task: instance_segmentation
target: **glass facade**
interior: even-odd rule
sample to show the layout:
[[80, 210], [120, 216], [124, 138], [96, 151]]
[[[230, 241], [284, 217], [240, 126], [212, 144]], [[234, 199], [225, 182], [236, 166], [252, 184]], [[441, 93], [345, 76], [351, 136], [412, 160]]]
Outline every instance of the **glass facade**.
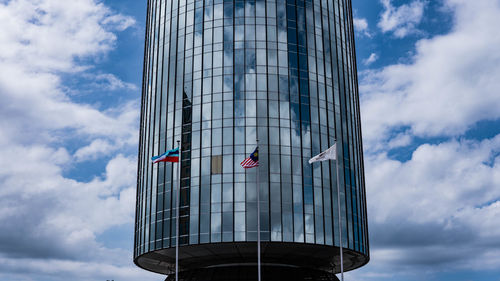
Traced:
[[[134, 258], [175, 247], [176, 190], [179, 179], [175, 163], [152, 164], [150, 158], [177, 146], [177, 140], [181, 141], [180, 202], [180, 247], [219, 243], [257, 242], [257, 200], [260, 200], [261, 241], [323, 245], [337, 248], [341, 243], [346, 249], [369, 258], [365, 188], [351, 0], [148, 0], [148, 4], [141, 121]], [[338, 175], [335, 161], [307, 164], [310, 158], [333, 145], [338, 140]], [[257, 198], [257, 168], [244, 170], [239, 164], [256, 148], [258, 136], [259, 142], [259, 164], [260, 198]], [[340, 215], [337, 203], [337, 176], [340, 183]], [[340, 225], [343, 232], [341, 242], [339, 238]]]

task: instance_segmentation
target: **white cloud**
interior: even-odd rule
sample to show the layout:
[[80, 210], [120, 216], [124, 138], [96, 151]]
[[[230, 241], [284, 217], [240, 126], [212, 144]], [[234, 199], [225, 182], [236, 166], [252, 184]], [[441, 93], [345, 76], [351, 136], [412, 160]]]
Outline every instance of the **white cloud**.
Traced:
[[104, 26], [104, 22], [111, 28], [125, 28], [134, 19], [124, 16], [119, 16], [111, 12], [107, 7], [92, 0], [65, 1], [49, 0], [38, 1], [22, 0], [13, 0], [0, 5], [2, 32], [0, 36], [0, 59], [5, 63], [14, 63], [31, 72], [52, 70], [59, 71], [74, 71], [75, 59], [101, 54], [112, 49], [117, 36]]
[[371, 261], [367, 267], [358, 272], [352, 273], [353, 279], [366, 280], [400, 280], [408, 278], [412, 280], [428, 279], [430, 275], [442, 271], [451, 271], [470, 270], [480, 272], [491, 270], [497, 270], [500, 263], [500, 247], [497, 242], [500, 234], [500, 225], [497, 220], [500, 212], [500, 134], [493, 138], [480, 141], [460, 140], [452, 140], [435, 145], [423, 144], [416, 149], [410, 160], [404, 162], [392, 159], [385, 154], [366, 154], [368, 212], [370, 221]]
[[[3, 31], [0, 35], [0, 97], [2, 101], [0, 108], [1, 129], [8, 131], [8, 137], [20, 141], [51, 137], [47, 130], [73, 129], [79, 134], [102, 135], [133, 139], [138, 139], [131, 135], [131, 127], [137, 123], [138, 113], [136, 104], [126, 104], [117, 109], [100, 111], [90, 105], [73, 103], [64, 91], [59, 73], [74, 73], [86, 68], [78, 60], [103, 55], [114, 47], [116, 36], [100, 23], [113, 15], [110, 10], [103, 5], [90, 0], [66, 1], [48, 0], [38, 1], [14, 0], [0, 6], [0, 25]], [[115, 19], [107, 24], [120, 25]]]
[[105, 140], [101, 139], [97, 139], [93, 141], [92, 142], [92, 143], [87, 146], [81, 148], [76, 151], [74, 156], [76, 157], [77, 161], [94, 160], [98, 158], [100, 156], [104, 154], [106, 155], [111, 153], [114, 151], [113, 146], [112, 144]]
[[362, 34], [366, 36], [371, 37], [371, 35], [369, 31], [369, 26], [367, 20], [364, 18], [357, 18], [355, 17], [353, 21], [354, 26], [355, 30], [358, 34]]
[[408, 4], [404, 4], [398, 7], [393, 6], [392, 0], [380, 0], [385, 9], [382, 14], [378, 26], [384, 33], [389, 32], [393, 32], [394, 36], [401, 38], [405, 37], [410, 34], [417, 32], [417, 27], [423, 19], [424, 11], [426, 5], [425, 1], [419, 0], [415, 0]]
[[106, 16], [102, 21], [103, 24], [108, 25], [115, 29], [119, 31], [123, 31], [135, 25], [136, 24], [136, 20], [134, 18], [120, 14], [113, 14], [111, 13]]
[[[136, 155], [116, 155], [116, 149], [137, 147], [139, 110], [137, 101], [125, 101], [121, 104], [104, 109], [81, 102], [75, 102], [69, 93], [73, 90], [63, 83], [62, 75], [83, 75], [82, 71], [92, 69], [95, 60], [100, 60], [116, 47], [116, 32], [124, 31], [136, 22], [133, 18], [115, 13], [100, 1], [90, 0], [61, 1], [57, 0], [11, 0], [0, 3], [0, 80], [0, 197], [0, 280], [103, 280], [117, 278], [121, 280], [151, 280], [153, 275], [149, 275], [131, 265], [131, 249], [111, 249], [99, 242], [98, 236], [118, 226], [129, 225], [133, 230], [136, 182]], [[65, 174], [77, 165], [73, 160], [82, 161], [97, 159], [104, 155], [111, 157], [104, 174], [95, 176], [85, 183], [69, 177]], [[135, 86], [122, 81], [112, 74], [94, 74], [104, 91], [122, 89], [137, 90]]]
[[100, 74], [96, 76], [95, 77], [95, 85], [100, 87], [106, 90], [113, 91], [122, 89], [129, 90], [137, 90], [138, 88], [134, 84], [125, 82], [120, 79], [114, 75], [109, 73], [105, 74]]
[[[0, 234], [0, 268], [3, 273], [12, 272], [22, 267], [25, 273], [30, 272], [35, 275], [48, 276], [70, 276], [77, 280], [91, 280], [110, 269], [109, 274], [116, 274], [118, 270], [137, 272], [130, 263], [132, 258], [131, 249], [110, 249], [96, 241], [96, 237], [103, 232], [116, 226], [128, 224], [132, 232], [135, 210], [135, 189], [136, 157], [115, 156], [107, 165], [105, 174], [86, 183], [66, 178], [62, 175], [62, 167], [66, 166], [70, 160], [68, 153], [63, 149], [56, 150], [44, 147], [11, 146], [0, 149], [0, 184], [2, 188], [0, 192], [0, 223], [2, 230]], [[74, 270], [77, 265], [86, 271]], [[131, 276], [124, 280], [134, 280]], [[53, 267], [59, 264], [65, 267]], [[23, 155], [22, 160], [17, 155]]]
[[400, 133], [393, 137], [391, 137], [387, 145], [387, 148], [392, 149], [401, 147], [405, 147], [411, 144], [413, 139], [411, 135], [407, 133]]
[[[415, 53], [408, 63], [396, 64], [361, 74], [362, 109], [368, 206], [371, 241], [371, 262], [365, 269], [351, 274], [355, 279], [366, 280], [428, 280], [434, 273], [445, 270], [456, 272], [460, 270], [472, 270], [478, 272], [497, 270], [500, 263], [500, 248], [497, 241], [500, 234], [500, 225], [497, 220], [500, 210], [500, 129], [491, 139], [472, 140], [465, 137], [465, 133], [479, 121], [500, 119], [500, 98], [498, 94], [500, 89], [500, 54], [493, 49], [500, 45], [500, 36], [495, 28], [500, 25], [500, 3], [496, 0], [473, 1], [461, 0], [447, 0], [443, 3], [454, 17], [453, 27], [449, 33], [417, 41]], [[417, 145], [409, 160], [400, 160], [390, 157], [393, 148], [403, 148], [411, 145]]]
[[[53, 243], [53, 248], [47, 254], [51, 252], [64, 256], [81, 256], [89, 254], [92, 249], [81, 250], [82, 241], [89, 246], [94, 245], [93, 240], [96, 234], [114, 226], [132, 222], [134, 212], [136, 159], [118, 155], [107, 164], [105, 177], [98, 177], [87, 183], [79, 182], [62, 176], [62, 167], [68, 164], [70, 158], [63, 148], [56, 150], [40, 146], [32, 146], [28, 147], [11, 145], [0, 150], [2, 157], [0, 161], [0, 183], [2, 187], [0, 194], [0, 205], [6, 208], [0, 212], [0, 224], [4, 226], [1, 241], [15, 240], [19, 235], [24, 237], [18, 241], [27, 247], [31, 245], [34, 249]], [[36, 219], [36, 223], [17, 223], [19, 217], [28, 216]], [[33, 253], [27, 252], [28, 257]], [[10, 253], [17, 255], [22, 253]], [[7, 211], [7, 215], [2, 214]]]
[[416, 51], [411, 63], [391, 65], [381, 69], [362, 73], [360, 88], [362, 93], [364, 136], [367, 142], [372, 142], [371, 149], [377, 149], [376, 144], [377, 140], [387, 137], [389, 131], [395, 128], [408, 128], [411, 134], [419, 137], [438, 136], [455, 136], [463, 133], [479, 120], [494, 120], [500, 117], [500, 101], [498, 94], [500, 87], [500, 55], [496, 48], [500, 43], [500, 36], [496, 29], [500, 24], [500, 7], [496, 0], [473, 1], [450, 0], [445, 3], [453, 9], [456, 24], [450, 33], [419, 41], [416, 45]]
[[[442, 222], [457, 211], [466, 206], [480, 206], [492, 200], [500, 199], [500, 190], [492, 187], [500, 186], [500, 158], [495, 158], [500, 150], [500, 135], [490, 140], [485, 140], [479, 143], [470, 141], [452, 141], [435, 145], [423, 144], [414, 152], [411, 161], [403, 162], [389, 159], [385, 154], [369, 155], [366, 165], [371, 167], [366, 175], [370, 179], [369, 194], [371, 199], [381, 203], [372, 206], [372, 219], [376, 222], [386, 221], [397, 218], [417, 223]], [[412, 204], [403, 208], [400, 204], [406, 204], [408, 198], [412, 198]], [[499, 161], [491, 166], [487, 164], [493, 159]]]
[[368, 66], [373, 63], [377, 61], [379, 57], [376, 53], [371, 53], [371, 54], [368, 58], [363, 61], [363, 64], [367, 66]]

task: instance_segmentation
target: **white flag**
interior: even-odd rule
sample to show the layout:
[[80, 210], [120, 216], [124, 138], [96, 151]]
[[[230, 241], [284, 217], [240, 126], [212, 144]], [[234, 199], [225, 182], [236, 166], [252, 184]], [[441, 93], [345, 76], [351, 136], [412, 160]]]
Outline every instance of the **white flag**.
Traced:
[[330, 160], [336, 160], [336, 143], [328, 149], [322, 152], [316, 156], [310, 159], [309, 162], [311, 164], [315, 162]]

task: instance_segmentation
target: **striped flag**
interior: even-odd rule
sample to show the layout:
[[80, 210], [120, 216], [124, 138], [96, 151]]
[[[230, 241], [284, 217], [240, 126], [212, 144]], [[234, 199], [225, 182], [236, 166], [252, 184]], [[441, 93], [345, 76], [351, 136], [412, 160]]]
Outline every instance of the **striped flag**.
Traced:
[[179, 148], [175, 148], [175, 149], [170, 150], [161, 155], [152, 157], [151, 160], [153, 164], [161, 162], [179, 162]]
[[258, 158], [258, 146], [254, 151], [254, 152], [250, 154], [250, 156], [240, 163], [241, 166], [246, 169], [256, 167], [259, 165]]

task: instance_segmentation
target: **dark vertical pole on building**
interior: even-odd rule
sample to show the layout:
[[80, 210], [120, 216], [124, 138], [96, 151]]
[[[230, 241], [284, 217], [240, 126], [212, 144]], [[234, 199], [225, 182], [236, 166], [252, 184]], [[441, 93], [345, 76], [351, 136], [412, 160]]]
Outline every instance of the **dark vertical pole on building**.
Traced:
[[[257, 230], [258, 258], [258, 281], [261, 281], [261, 245], [260, 228], [261, 230], [260, 223], [260, 174], [259, 172], [260, 168], [258, 164], [257, 167]], [[260, 152], [258, 136], [256, 140], [257, 144], [257, 152], [258, 150], [257, 160], [260, 161]], [[258, 127], [257, 129], [257, 137], [258, 135]]]
[[179, 218], [180, 198], [181, 176], [181, 149], [180, 142], [181, 141], [177, 140], [177, 146], [179, 150], [179, 159], [177, 165], [177, 181], [176, 202], [176, 256], [175, 267], [176, 281], [178, 281], [179, 261], [179, 237], [180, 239], [179, 230]]
[[343, 259], [342, 230], [341, 210], [340, 203], [341, 202], [340, 197], [340, 188], [339, 169], [338, 142], [336, 140], [336, 163], [337, 183], [337, 196], [338, 202], [339, 222], [339, 235], [340, 257], [341, 277], [341, 281], [345, 280], [344, 279]]

